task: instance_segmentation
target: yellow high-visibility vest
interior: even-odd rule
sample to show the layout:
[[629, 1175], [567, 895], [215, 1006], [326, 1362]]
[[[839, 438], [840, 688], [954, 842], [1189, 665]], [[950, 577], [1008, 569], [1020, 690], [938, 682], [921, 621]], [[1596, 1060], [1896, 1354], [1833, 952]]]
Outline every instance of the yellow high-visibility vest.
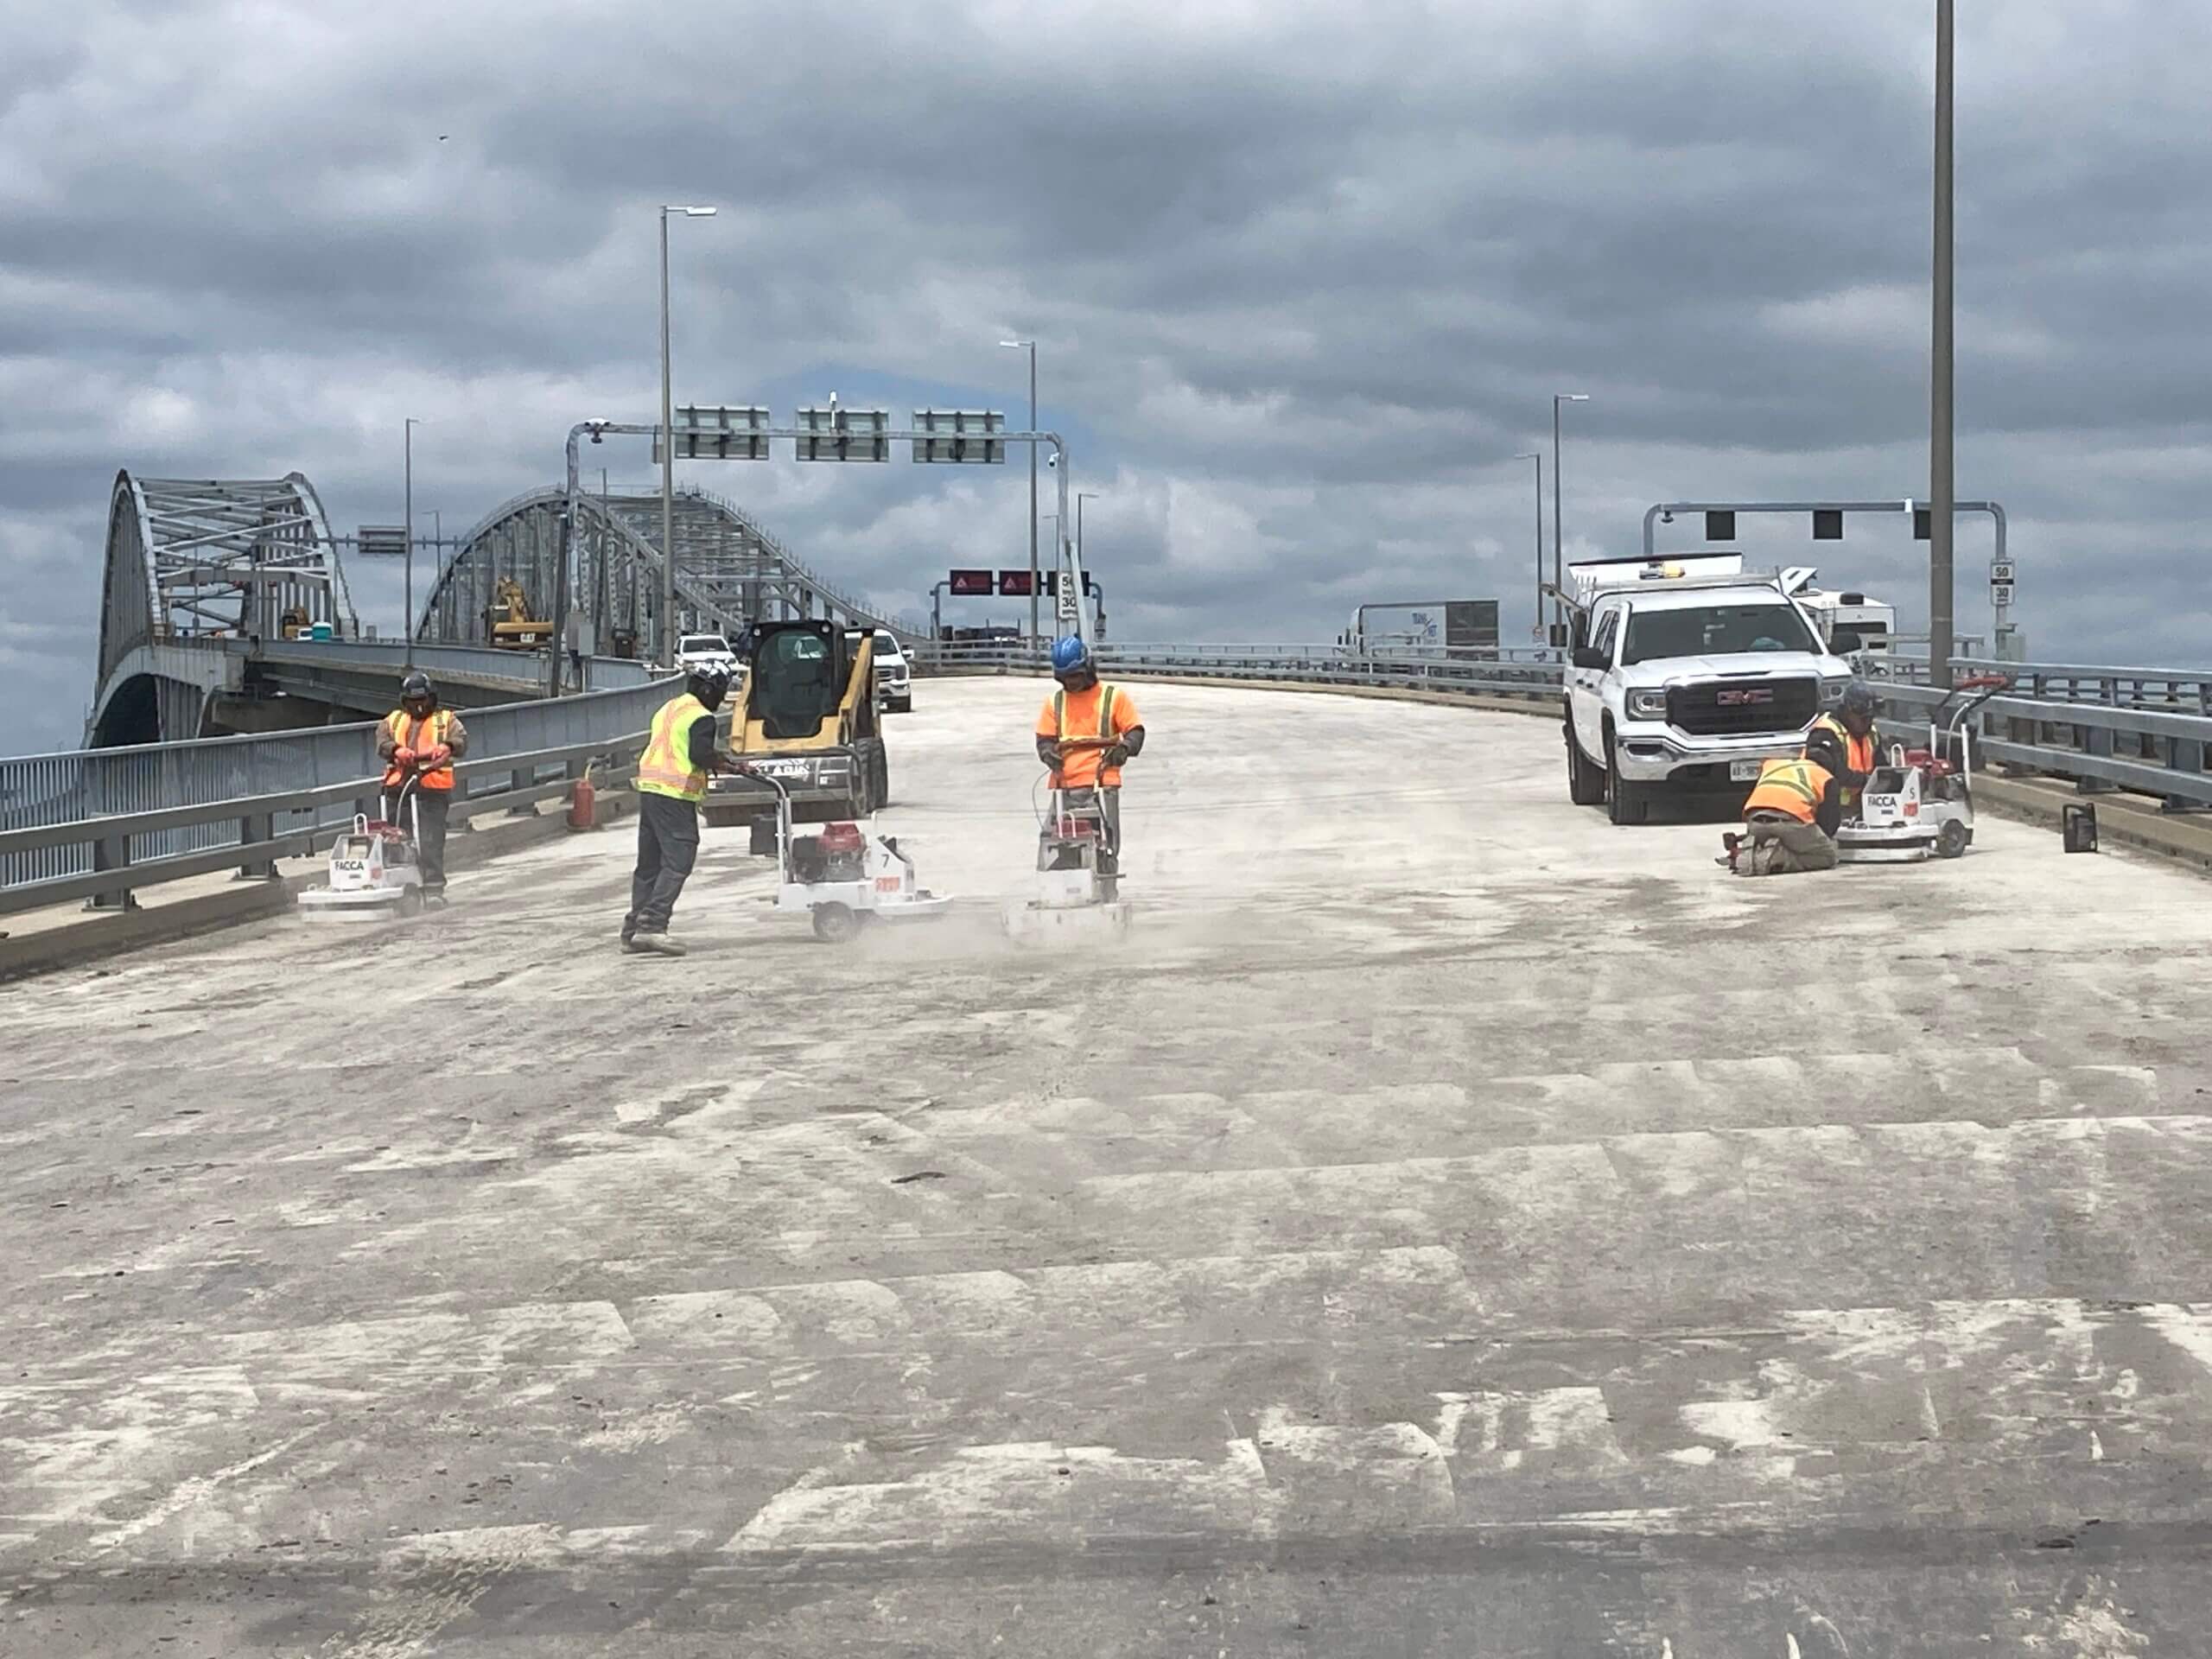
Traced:
[[695, 764], [690, 750], [691, 725], [711, 713], [698, 698], [686, 690], [663, 706], [653, 717], [649, 741], [639, 763], [635, 783], [638, 790], [697, 804], [704, 798], [707, 779], [703, 767]]
[[1745, 814], [1759, 810], [1777, 810], [1805, 823], [1814, 822], [1833, 775], [1816, 763], [1802, 759], [1766, 760], [1755, 788], [1745, 804]]

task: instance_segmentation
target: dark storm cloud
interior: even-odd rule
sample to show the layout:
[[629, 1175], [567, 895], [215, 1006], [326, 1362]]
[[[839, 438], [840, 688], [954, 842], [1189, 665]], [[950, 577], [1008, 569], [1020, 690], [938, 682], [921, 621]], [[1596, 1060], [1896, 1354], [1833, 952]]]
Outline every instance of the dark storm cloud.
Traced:
[[[1593, 393], [1569, 413], [1568, 535], [1576, 550], [1632, 544], [1643, 505], [1660, 497], [1916, 494], [1924, 489], [1929, 41], [1920, 0], [1821, 8], [1728, 0], [1565, 0], [1547, 8], [1478, 3], [885, 6], [322, 5], [166, 3], [46, 8], [12, 26], [0, 82], [0, 681], [73, 688], [43, 702], [47, 739], [72, 738], [88, 664], [107, 491], [115, 467], [196, 475], [310, 474], [340, 524], [397, 517], [398, 421], [420, 415], [416, 499], [455, 525], [556, 472], [562, 433], [581, 414], [648, 415], [655, 399], [655, 204], [707, 200], [721, 217], [674, 228], [680, 397], [991, 402], [1020, 411], [1024, 366], [1001, 334], [1039, 337], [1047, 421], [1075, 429], [1092, 542], [1122, 635], [1326, 637], [1357, 599], [1441, 586], [1504, 595], [1512, 627], [1526, 620], [1529, 478], [1505, 457], [1543, 442], [1554, 390]], [[2017, 0], [1961, 37], [1960, 488], [2009, 502], [2035, 645], [2071, 655], [2199, 657], [2212, 176], [2198, 84], [2212, 14], [2169, 4]], [[911, 611], [946, 563], [1026, 561], [1022, 473], [944, 478], [889, 468], [698, 467], [696, 480], [741, 499], [826, 575]], [[1852, 579], [1920, 603], [1915, 547], [1869, 531], [1842, 551]], [[355, 592], [389, 626], [397, 588], [385, 570], [355, 572]], [[616, 482], [645, 480], [643, 454], [608, 450]]]

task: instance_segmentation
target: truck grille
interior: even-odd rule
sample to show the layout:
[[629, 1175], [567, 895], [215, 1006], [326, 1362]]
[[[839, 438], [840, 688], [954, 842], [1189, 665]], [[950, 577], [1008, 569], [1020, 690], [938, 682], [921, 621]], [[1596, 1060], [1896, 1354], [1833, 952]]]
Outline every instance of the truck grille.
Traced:
[[1668, 703], [1669, 723], [1688, 734], [1706, 736], [1745, 735], [1796, 731], [1807, 726], [1818, 711], [1818, 681], [1808, 678], [1783, 680], [1710, 683], [1669, 688]]

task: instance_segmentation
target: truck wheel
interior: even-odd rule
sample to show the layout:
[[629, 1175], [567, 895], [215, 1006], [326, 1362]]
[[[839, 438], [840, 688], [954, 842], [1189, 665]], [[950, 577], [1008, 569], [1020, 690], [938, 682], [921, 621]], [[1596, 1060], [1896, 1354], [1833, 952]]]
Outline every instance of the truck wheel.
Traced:
[[1605, 801], [1610, 822], [1616, 825], [1641, 825], [1648, 821], [1649, 797], [1644, 786], [1623, 778], [1617, 741], [1609, 728], [1606, 734], [1608, 753], [1612, 763], [1605, 772]]
[[1962, 855], [1968, 845], [1968, 832], [1964, 822], [1952, 817], [1942, 825], [1938, 834], [1935, 850], [1940, 858], [1955, 859]]
[[1564, 724], [1569, 798], [1572, 804], [1580, 806], [1597, 805], [1605, 798], [1605, 773], [1582, 753], [1570, 719]]

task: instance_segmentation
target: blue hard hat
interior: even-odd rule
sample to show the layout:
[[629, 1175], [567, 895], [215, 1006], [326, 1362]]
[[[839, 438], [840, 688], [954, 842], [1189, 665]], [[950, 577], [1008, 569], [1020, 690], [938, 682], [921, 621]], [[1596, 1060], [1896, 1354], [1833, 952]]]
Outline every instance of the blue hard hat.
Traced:
[[1051, 658], [1052, 672], [1056, 675], [1068, 674], [1090, 667], [1091, 664], [1091, 653], [1086, 642], [1077, 636], [1071, 635], [1058, 639], [1053, 645]]

